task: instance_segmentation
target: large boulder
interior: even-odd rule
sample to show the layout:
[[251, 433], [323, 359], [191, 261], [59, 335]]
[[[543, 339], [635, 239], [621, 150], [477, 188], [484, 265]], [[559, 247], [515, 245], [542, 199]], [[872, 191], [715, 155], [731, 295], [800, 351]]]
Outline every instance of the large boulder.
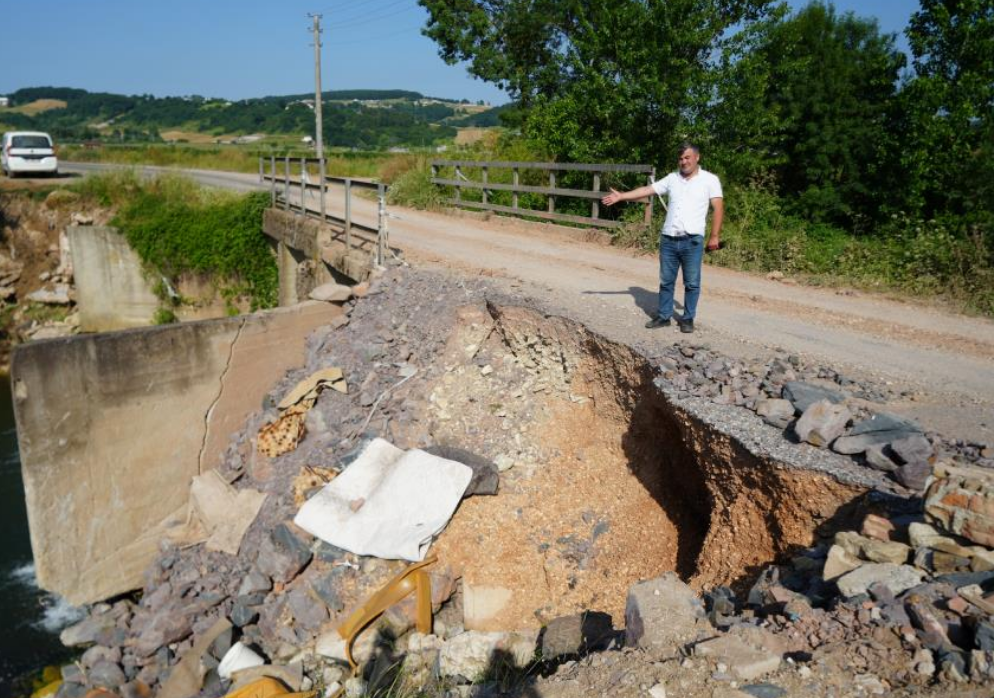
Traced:
[[814, 403], [822, 400], [826, 400], [834, 404], [842, 404], [846, 397], [839, 392], [825, 387], [801, 381], [789, 381], [783, 385], [782, 394], [783, 398], [791, 403], [798, 413], [803, 413]]
[[668, 573], [660, 577], [635, 584], [629, 590], [625, 611], [626, 629], [626, 646], [662, 649], [677, 649], [713, 633], [703, 605], [697, 594], [673, 573]]
[[840, 593], [847, 598], [867, 593], [870, 587], [879, 584], [886, 587], [895, 597], [921, 583], [924, 572], [909, 565], [901, 565], [890, 563], [869, 563], [841, 576], [837, 581]]
[[851, 415], [848, 409], [842, 404], [835, 404], [827, 400], [820, 400], [810, 405], [795, 424], [794, 429], [797, 436], [800, 440], [821, 448], [826, 448], [838, 437], [843, 433], [846, 425], [851, 420]]
[[892, 414], [881, 412], [873, 415], [855, 424], [848, 434], [838, 439], [833, 445], [833, 450], [841, 454], [852, 455], [862, 453], [871, 446], [888, 444], [911, 437], [922, 434], [922, 428], [914, 422]]

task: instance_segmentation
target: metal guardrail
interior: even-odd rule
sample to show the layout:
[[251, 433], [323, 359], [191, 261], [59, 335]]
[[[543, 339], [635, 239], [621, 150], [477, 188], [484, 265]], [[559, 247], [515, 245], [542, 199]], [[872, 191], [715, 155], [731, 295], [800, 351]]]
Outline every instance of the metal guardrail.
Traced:
[[[382, 266], [386, 249], [389, 243], [388, 217], [386, 207], [386, 195], [388, 188], [385, 184], [350, 178], [323, 176], [324, 164], [319, 158], [259, 157], [259, 182], [270, 182], [271, 206], [313, 217], [341, 228], [347, 250], [352, 250], [354, 241], [358, 241], [357, 248], [364, 243], [375, 245], [377, 264]], [[360, 222], [353, 219], [352, 208], [353, 189], [375, 190], [377, 194], [378, 212], [376, 224]], [[328, 183], [341, 184], [344, 188], [344, 214], [341, 218], [327, 212]], [[306, 207], [305, 195], [308, 190], [318, 190], [319, 210], [315, 211]], [[298, 188], [300, 205], [292, 203], [291, 190]], [[320, 174], [312, 175], [307, 167], [317, 163]], [[277, 160], [282, 161], [283, 168], [282, 177], [277, 171]], [[295, 167], [297, 171], [295, 178], [292, 171]], [[266, 166], [268, 160], [268, 172]]]
[[[434, 160], [431, 163], [431, 182], [437, 185], [455, 187], [455, 197], [445, 201], [451, 205], [543, 219], [604, 227], [615, 227], [621, 225], [621, 221], [609, 220], [600, 218], [599, 200], [605, 193], [601, 188], [601, 175], [605, 173], [630, 173], [646, 175], [649, 183], [655, 179], [655, 168], [648, 165], [527, 162], [506, 161]], [[587, 199], [591, 201], [591, 216], [581, 216], [557, 212], [555, 208], [556, 197]], [[592, 189], [580, 189], [557, 187], [556, 172], [587, 172], [592, 174]], [[549, 186], [524, 185], [519, 182], [521, 170], [540, 170], [549, 172]], [[547, 207], [545, 211], [519, 207], [519, 193], [531, 193], [547, 196]], [[512, 173], [512, 183], [489, 182], [490, 169], [510, 169]], [[507, 191], [512, 193], [512, 206], [489, 203], [489, 194], [494, 191]], [[481, 169], [481, 181], [470, 180], [463, 175], [463, 168]], [[465, 189], [482, 191], [482, 201], [464, 199], [461, 192]], [[645, 220], [648, 225], [652, 221], [653, 198], [649, 197], [645, 204]], [[454, 178], [439, 177], [440, 168], [454, 168]]]

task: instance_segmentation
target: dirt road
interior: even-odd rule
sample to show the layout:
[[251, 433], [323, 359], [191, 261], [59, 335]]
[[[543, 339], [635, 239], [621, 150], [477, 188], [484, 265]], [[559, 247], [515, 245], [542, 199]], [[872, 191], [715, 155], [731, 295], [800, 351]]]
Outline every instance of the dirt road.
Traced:
[[[905, 396], [887, 408], [919, 419], [924, 426], [952, 437], [994, 443], [994, 321], [957, 315], [916, 303], [895, 301], [868, 294], [802, 287], [707, 265], [695, 334], [682, 336], [675, 327], [645, 331], [643, 324], [655, 306], [658, 283], [657, 258], [582, 240], [567, 229], [500, 218], [487, 220], [471, 214], [453, 215], [391, 207], [390, 244], [412, 263], [487, 275], [514, 292], [540, 297], [608, 337], [649, 348], [680, 342], [704, 343], [738, 357], [763, 356], [779, 348], [825, 364], [850, 376], [878, 380]], [[239, 189], [261, 186], [253, 175], [188, 171], [206, 184]], [[375, 201], [359, 200], [352, 205], [356, 220], [375, 221]], [[341, 213], [343, 192], [333, 188], [328, 197], [330, 211]]]

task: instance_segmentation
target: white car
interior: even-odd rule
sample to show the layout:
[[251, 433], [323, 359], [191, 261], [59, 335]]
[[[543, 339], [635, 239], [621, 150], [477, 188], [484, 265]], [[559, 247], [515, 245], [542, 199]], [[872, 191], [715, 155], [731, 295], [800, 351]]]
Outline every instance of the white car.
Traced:
[[58, 163], [51, 137], [47, 133], [37, 132], [6, 132], [0, 142], [0, 166], [7, 175], [12, 178], [20, 174], [58, 174]]

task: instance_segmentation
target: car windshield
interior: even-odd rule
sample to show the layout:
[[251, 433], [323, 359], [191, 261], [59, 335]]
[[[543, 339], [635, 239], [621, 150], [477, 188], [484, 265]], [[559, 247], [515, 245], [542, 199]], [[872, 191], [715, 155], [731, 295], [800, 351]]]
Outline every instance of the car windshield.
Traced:
[[12, 136], [11, 146], [15, 148], [50, 148], [51, 144], [49, 140], [46, 136], [30, 135]]

